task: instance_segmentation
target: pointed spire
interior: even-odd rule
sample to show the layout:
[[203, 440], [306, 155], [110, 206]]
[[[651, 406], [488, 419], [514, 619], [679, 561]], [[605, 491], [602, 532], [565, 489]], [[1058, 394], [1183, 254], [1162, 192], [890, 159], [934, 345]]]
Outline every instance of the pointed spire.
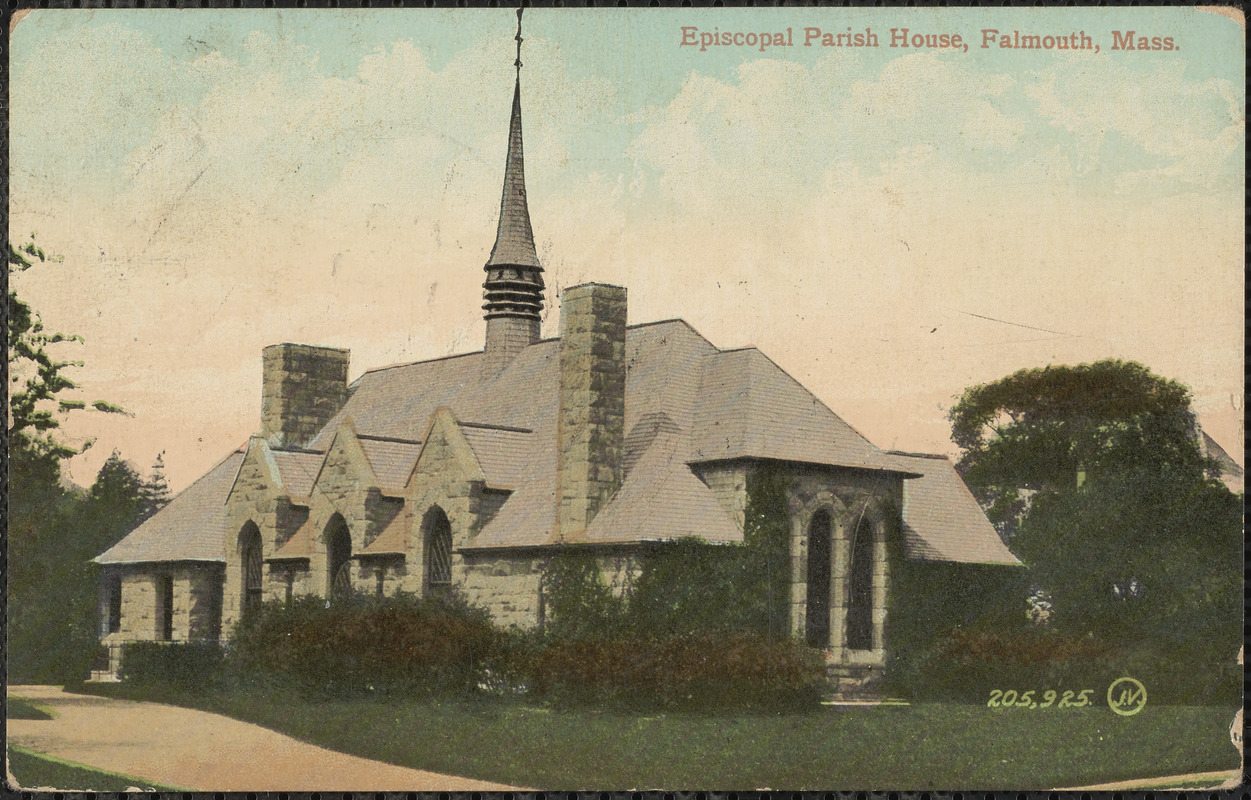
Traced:
[[524, 173], [520, 95], [521, 43], [521, 22], [522, 10], [518, 8], [517, 53], [515, 64], [517, 72], [511, 114], [508, 148], [496, 242], [485, 268], [484, 308], [487, 324], [486, 339], [487, 369], [499, 370], [528, 345], [538, 341], [544, 297], [543, 270], [536, 253], [527, 202]]
[[522, 9], [518, 9], [517, 56], [515, 63], [517, 74], [511, 116], [507, 157], [496, 243], [486, 267], [509, 266], [541, 268], [535, 249], [525, 190], [520, 93], [520, 55], [522, 38], [520, 25]]

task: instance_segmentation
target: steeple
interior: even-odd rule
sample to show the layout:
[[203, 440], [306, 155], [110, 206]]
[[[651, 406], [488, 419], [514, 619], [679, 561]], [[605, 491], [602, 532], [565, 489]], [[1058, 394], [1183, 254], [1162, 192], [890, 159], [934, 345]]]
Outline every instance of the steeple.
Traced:
[[524, 175], [520, 94], [521, 15], [523, 10], [518, 8], [517, 55], [515, 65], [517, 72], [512, 109], [497, 238], [489, 259], [485, 266], [484, 309], [487, 323], [486, 350], [490, 363], [500, 367], [522, 349], [538, 340], [544, 285], [541, 266], [536, 253], [527, 202]]

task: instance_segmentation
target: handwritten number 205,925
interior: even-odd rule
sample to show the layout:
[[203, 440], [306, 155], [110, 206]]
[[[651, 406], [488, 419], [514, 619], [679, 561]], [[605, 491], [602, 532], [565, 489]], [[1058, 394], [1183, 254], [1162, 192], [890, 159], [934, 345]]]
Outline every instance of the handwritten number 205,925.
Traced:
[[[1039, 702], [1034, 699], [1036, 691], [1030, 690], [1018, 693], [1014, 690], [1000, 690], [996, 689], [991, 691], [987, 707], [1006, 707], [1045, 708], [1056, 704], [1057, 708], [1074, 707], [1083, 707], [1089, 705], [1093, 690], [1088, 689], [1078, 691], [1066, 690], [1060, 695], [1054, 690], [1047, 690], [1042, 693], [1042, 698]], [[1057, 705], [1056, 701], [1058, 695], [1060, 699]]]

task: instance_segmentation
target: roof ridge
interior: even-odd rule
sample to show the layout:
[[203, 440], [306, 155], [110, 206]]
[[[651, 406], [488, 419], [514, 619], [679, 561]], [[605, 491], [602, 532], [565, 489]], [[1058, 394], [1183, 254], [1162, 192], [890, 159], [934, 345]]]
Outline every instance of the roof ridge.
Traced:
[[421, 440], [416, 440], [372, 434], [363, 434], [358, 432], [356, 435], [358, 439], [362, 440], [419, 445], [423, 444]]
[[950, 455], [939, 453], [932, 453], [912, 452], [892, 449], [885, 451], [887, 454], [900, 456], [941, 460], [950, 460]]
[[414, 366], [483, 354], [483, 350], [478, 350], [465, 353], [447, 355], [428, 359], [424, 359], [407, 362], [403, 362], [386, 365], [369, 369], [362, 373], [361, 377], [374, 373], [388, 370]]
[[472, 422], [461, 421], [457, 421], [457, 426], [479, 429], [495, 430], [522, 433], [534, 433], [533, 429], [511, 426]]

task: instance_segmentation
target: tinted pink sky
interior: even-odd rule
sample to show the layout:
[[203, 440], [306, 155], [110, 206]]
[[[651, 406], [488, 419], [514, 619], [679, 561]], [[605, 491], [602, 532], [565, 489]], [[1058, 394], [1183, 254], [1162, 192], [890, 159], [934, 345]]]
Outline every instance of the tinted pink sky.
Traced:
[[[719, 26], [937, 25], [974, 34], [987, 24], [1081, 27], [1101, 39], [1128, 22], [1174, 30], [1183, 50], [1157, 54], [1042, 54], [737, 50], [700, 54], [677, 44], [684, 11], [657, 14], [528, 12], [523, 94], [530, 206], [541, 258], [554, 289], [592, 279], [629, 286], [632, 323], [681, 316], [721, 348], [756, 344], [880, 447], [951, 452], [946, 411], [964, 388], [1028, 366], [1130, 358], [1191, 387], [1203, 426], [1238, 459], [1242, 451], [1244, 46], [1241, 29], [1226, 18], [1184, 9], [1081, 9], [1044, 17], [1036, 10], [896, 11], [726, 10]], [[512, 11], [355, 16], [351, 13], [35, 12], [17, 26], [13, 60], [12, 238], [29, 235], [64, 258], [12, 278], [53, 329], [83, 334], [86, 345], [65, 347], [87, 399], [105, 398], [128, 408], [132, 417], [74, 414], [64, 426], [71, 439], [99, 439], [70, 469], [85, 484], [114, 447], [144, 468], [163, 450], [172, 487], [184, 486], [259, 427], [261, 347], [281, 340], [350, 347], [353, 379], [367, 368], [481, 348], [481, 272], [494, 238], [512, 85]], [[552, 308], [543, 334], [558, 332], [558, 309]]]

